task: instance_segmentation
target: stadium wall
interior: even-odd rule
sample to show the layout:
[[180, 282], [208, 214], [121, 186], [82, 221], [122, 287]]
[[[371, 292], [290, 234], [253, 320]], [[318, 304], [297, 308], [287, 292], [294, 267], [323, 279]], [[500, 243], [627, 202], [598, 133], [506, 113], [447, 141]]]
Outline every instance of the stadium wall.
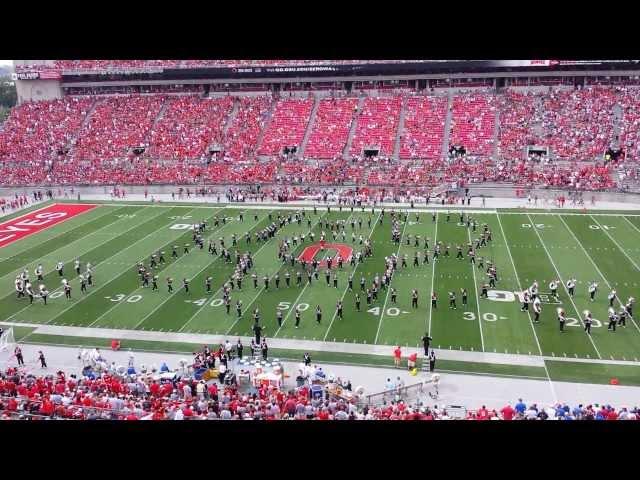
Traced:
[[63, 97], [63, 92], [60, 80], [39, 79], [37, 80], [16, 80], [16, 86], [19, 105], [27, 101], [35, 101], [59, 99]]
[[[56, 196], [59, 188], [66, 191], [70, 200], [76, 199], [79, 193], [81, 198], [86, 195], [104, 195], [108, 196], [115, 186], [75, 186], [66, 185], [62, 186], [52, 186], [18, 187], [14, 188], [0, 187], [0, 197], [9, 198], [16, 194], [31, 198], [33, 190], [46, 190], [51, 189]], [[248, 190], [252, 185], [241, 185], [204, 184], [200, 185], [160, 185], [138, 186], [118, 186], [119, 189], [123, 190], [129, 195], [143, 195], [146, 191], [150, 197], [157, 194], [169, 195], [173, 192], [177, 193], [178, 188], [188, 188], [193, 192], [199, 188], [211, 189], [222, 196], [230, 188]], [[586, 203], [594, 196], [597, 202], [616, 202], [636, 205], [640, 204], [640, 194], [629, 192], [616, 192], [582, 191]], [[488, 198], [516, 198], [516, 189], [523, 189], [515, 185], [489, 186], [479, 186], [469, 185], [469, 194], [473, 197], [484, 196]], [[532, 189], [526, 193], [543, 198], [551, 198], [567, 194], [573, 190], [566, 189]], [[336, 193], [352, 190], [357, 186], [345, 186], [331, 187], [312, 187], [315, 192], [332, 191]], [[264, 188], [279, 188], [293, 186], [278, 184], [262, 184]], [[383, 186], [369, 187], [369, 190], [382, 190]], [[74, 188], [74, 195], [70, 194], [70, 188]], [[421, 187], [410, 187], [409, 190], [414, 190]], [[182, 201], [189, 201], [184, 196]]]

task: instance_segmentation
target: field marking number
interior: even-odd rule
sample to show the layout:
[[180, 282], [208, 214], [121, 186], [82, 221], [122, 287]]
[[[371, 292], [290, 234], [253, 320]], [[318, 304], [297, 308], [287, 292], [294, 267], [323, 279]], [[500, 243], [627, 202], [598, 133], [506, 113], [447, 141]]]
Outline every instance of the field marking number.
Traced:
[[593, 230], [597, 230], [602, 228], [602, 229], [606, 230], [615, 229], [615, 227], [614, 226], [602, 225], [601, 226], [597, 225], [590, 225], [589, 228]]
[[[127, 303], [136, 303], [142, 299], [142, 295], [130, 295], [126, 300]], [[114, 298], [108, 298], [113, 302], [119, 302], [128, 297], [124, 294], [118, 294], [113, 297]]]
[[[540, 229], [546, 228], [545, 225], [546, 224], [539, 223], [535, 223], [537, 224], [533, 224], [535, 227], [535, 228]], [[532, 228], [532, 225], [532, 224], [526, 223], [522, 223], [522, 228]]]
[[[291, 308], [291, 302], [280, 302], [278, 305], [277, 309], [280, 310], [286, 310], [290, 308]], [[299, 311], [305, 311], [309, 308], [309, 304], [305, 303], [296, 304]]]
[[[564, 324], [567, 326], [576, 327], [580, 327], [582, 326], [576, 318], [568, 317], [567, 318], [567, 322]], [[599, 319], [592, 318], [592, 327], [597, 328], [598, 328], [602, 327], [602, 323]]]
[[[487, 312], [483, 314], [482, 315], [482, 319], [485, 321], [489, 322], [493, 322], [497, 321], [498, 317], [495, 313]], [[477, 318], [474, 312], [464, 312], [463, 314], [463, 318], [468, 321], [475, 321]], [[502, 319], [506, 319], [506, 317], [499, 317]]]

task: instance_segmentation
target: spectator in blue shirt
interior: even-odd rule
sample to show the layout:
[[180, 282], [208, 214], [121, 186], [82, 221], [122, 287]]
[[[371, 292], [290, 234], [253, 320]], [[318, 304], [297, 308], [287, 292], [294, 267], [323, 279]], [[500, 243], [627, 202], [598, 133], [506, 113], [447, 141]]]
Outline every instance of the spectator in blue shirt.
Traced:
[[523, 414], [526, 410], [526, 406], [523, 402], [521, 398], [520, 398], [514, 408], [518, 414]]

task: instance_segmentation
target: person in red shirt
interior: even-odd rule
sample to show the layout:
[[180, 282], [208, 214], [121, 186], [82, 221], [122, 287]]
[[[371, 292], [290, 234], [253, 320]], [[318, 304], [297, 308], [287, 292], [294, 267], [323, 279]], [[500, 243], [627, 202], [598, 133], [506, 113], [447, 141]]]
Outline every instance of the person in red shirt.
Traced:
[[149, 387], [151, 395], [155, 396], [156, 398], [159, 394], [160, 390], [160, 386], [155, 380]]
[[500, 410], [504, 420], [512, 420], [515, 413], [515, 411], [512, 406], [509, 404]]
[[395, 367], [400, 367], [401, 359], [401, 350], [400, 346], [398, 346], [394, 349], [393, 353], [394, 359], [394, 363]]
[[484, 405], [483, 405], [481, 409], [478, 410], [478, 419], [481, 420], [489, 420], [488, 411]]
[[415, 368], [417, 359], [417, 353], [415, 352], [408, 356], [408, 370], [411, 371]]

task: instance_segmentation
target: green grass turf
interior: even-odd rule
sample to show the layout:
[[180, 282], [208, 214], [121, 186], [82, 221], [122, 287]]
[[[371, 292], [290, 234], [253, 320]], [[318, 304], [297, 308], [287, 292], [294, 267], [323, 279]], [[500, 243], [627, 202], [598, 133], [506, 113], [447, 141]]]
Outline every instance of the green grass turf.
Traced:
[[[476, 233], [459, 223], [459, 211], [452, 209], [447, 223], [445, 210], [438, 210], [436, 223], [428, 213], [409, 213], [408, 222], [400, 225], [403, 235], [400, 245], [392, 243], [390, 210], [379, 220], [380, 211], [327, 208], [306, 211], [317, 242], [322, 231], [333, 241], [325, 222], [345, 221], [346, 244], [359, 251], [358, 236], [371, 239], [374, 255], [353, 268], [347, 261], [342, 269], [336, 269], [338, 288], [326, 285], [324, 268], [309, 286], [305, 273], [300, 288], [296, 284], [297, 266], [284, 265], [277, 258], [278, 241], [310, 231], [306, 221], [285, 225], [274, 239], [256, 244], [254, 233], [267, 225], [269, 210], [246, 208], [242, 224], [238, 219], [239, 209], [216, 203], [176, 206], [141, 202], [137, 205], [103, 205], [1, 249], [0, 271], [0, 321], [147, 330], [250, 335], [254, 309], [259, 308], [266, 337], [390, 345], [417, 346], [426, 330], [430, 332], [435, 347], [458, 350], [624, 360], [639, 359], [640, 324], [630, 320], [614, 333], [606, 331], [607, 294], [611, 284], [623, 301], [636, 294], [640, 283], [640, 217], [617, 215], [547, 215], [538, 210], [499, 215], [491, 212], [471, 215], [480, 224]], [[230, 246], [232, 233], [238, 237], [238, 251], [252, 251], [259, 287], [254, 288], [250, 274], [243, 280], [242, 291], [232, 290], [230, 315], [226, 315], [220, 289], [235, 267], [206, 252], [206, 239], [223, 237]], [[570, 299], [562, 284], [559, 289], [561, 304], [544, 303], [540, 323], [534, 325], [513, 295], [537, 280], [543, 293], [548, 291], [549, 280], [559, 278], [563, 284], [572, 276], [579, 280], [575, 297]], [[480, 234], [484, 222], [492, 229], [493, 241], [477, 251], [477, 256], [494, 262], [499, 270], [496, 289], [508, 297], [506, 301], [478, 298], [480, 286], [488, 277], [468, 261], [466, 244]], [[45, 266], [45, 282], [52, 293], [47, 306], [37, 299], [31, 307], [25, 299], [16, 299], [12, 277], [26, 266], [31, 273], [39, 261]], [[385, 255], [407, 255], [407, 268], [399, 268], [390, 284], [398, 291], [396, 305], [382, 288], [376, 301], [367, 306], [365, 293], [360, 291], [361, 276], [369, 287], [376, 273], [382, 277]], [[187, 224], [216, 215], [228, 217], [229, 221], [215, 229], [211, 221], [205, 235], [205, 248], [182, 254], [183, 243], [191, 243], [191, 231], [169, 228], [178, 223]], [[164, 250], [167, 263], [157, 269], [159, 292], [141, 286], [134, 266], [158, 250]], [[73, 268], [74, 258], [93, 263], [95, 285], [82, 295]], [[58, 260], [65, 262], [65, 275], [71, 282], [74, 296], [70, 301], [61, 296], [59, 278], [53, 267]], [[434, 239], [450, 245], [450, 257], [433, 262]], [[590, 309], [596, 319], [590, 336], [582, 329], [583, 310]], [[555, 316], [558, 305], [565, 309], [570, 320], [562, 334]], [[601, 287], [593, 304], [588, 298], [587, 283], [595, 279]], [[411, 289], [419, 289], [419, 308], [411, 309]], [[448, 291], [456, 291], [457, 309], [448, 308]], [[430, 309], [431, 282], [438, 296], [437, 309]], [[206, 294], [203, 282], [207, 276], [213, 277], [212, 294]], [[294, 308], [299, 305], [302, 311], [300, 326], [295, 328]], [[424, 264], [424, 238], [429, 237], [429, 264]], [[167, 294], [165, 277], [174, 278], [174, 294]], [[344, 319], [335, 317], [337, 301], [343, 300]], [[280, 328], [275, 318], [278, 308], [284, 312], [284, 324]], [[468, 304], [463, 307], [460, 288], [468, 289]], [[357, 313], [354, 300], [356, 291], [361, 295], [361, 311]], [[464, 259], [456, 259], [456, 244], [463, 245]], [[179, 259], [171, 259], [171, 246], [179, 245]], [[182, 278], [191, 279], [189, 295], [182, 288]], [[236, 317], [235, 301], [242, 300], [242, 317]], [[311, 242], [292, 248], [297, 257]], [[322, 308], [322, 322], [316, 323], [315, 306]], [[413, 267], [414, 252], [420, 251], [420, 266]], [[273, 207], [272, 215], [295, 213]], [[268, 292], [263, 285], [264, 275], [271, 279]], [[285, 284], [285, 272], [291, 272], [291, 286]], [[245, 244], [245, 232], [252, 234], [252, 244]], [[353, 274], [353, 291], [348, 290], [348, 277]], [[275, 285], [276, 272], [280, 278], [280, 288]], [[420, 245], [415, 247], [415, 236], [420, 235]]]

